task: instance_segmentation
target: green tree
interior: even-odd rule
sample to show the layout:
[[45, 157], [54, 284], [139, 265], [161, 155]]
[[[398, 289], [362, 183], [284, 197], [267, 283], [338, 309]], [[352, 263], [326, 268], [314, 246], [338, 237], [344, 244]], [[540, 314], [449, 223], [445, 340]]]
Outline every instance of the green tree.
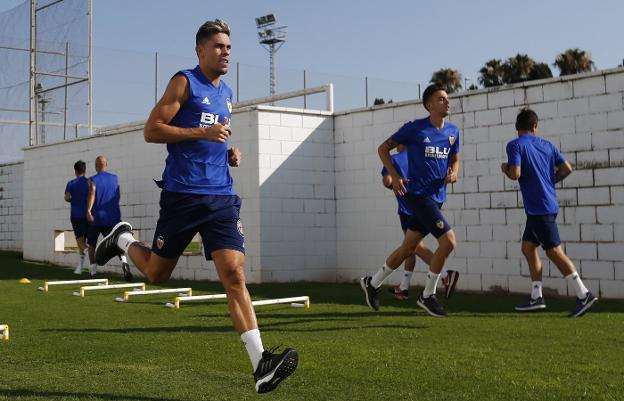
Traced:
[[458, 70], [456, 70], [449, 68], [444, 68], [439, 70], [438, 70], [433, 73], [430, 82], [433, 84], [437, 84], [442, 86], [445, 88], [446, 92], [450, 94], [459, 91], [462, 87], [462, 80], [461, 75]]
[[535, 64], [535, 61], [527, 55], [519, 53], [515, 56], [508, 59], [503, 65], [503, 82], [507, 84], [522, 82], [529, 80], [531, 72]]
[[591, 56], [589, 52], [575, 48], [571, 48], [562, 53], [557, 56], [553, 65], [558, 68], [560, 72], [560, 76], [568, 75], [592, 71], [595, 67], [595, 63], [591, 60]]
[[502, 63], [500, 59], [490, 59], [479, 71], [480, 75], [478, 79], [479, 83], [486, 87], [491, 87], [501, 85], [503, 84], [503, 68]]
[[552, 72], [547, 63], [535, 63], [529, 75], [529, 80], [535, 80], [548, 78], [552, 78], [553, 76]]

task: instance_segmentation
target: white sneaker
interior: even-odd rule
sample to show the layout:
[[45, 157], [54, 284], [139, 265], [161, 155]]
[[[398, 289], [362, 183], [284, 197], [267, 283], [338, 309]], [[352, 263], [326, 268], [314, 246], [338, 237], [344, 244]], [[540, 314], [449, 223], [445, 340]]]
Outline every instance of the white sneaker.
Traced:
[[93, 264], [90, 267], [90, 274], [91, 276], [95, 276], [97, 272], [97, 265]]

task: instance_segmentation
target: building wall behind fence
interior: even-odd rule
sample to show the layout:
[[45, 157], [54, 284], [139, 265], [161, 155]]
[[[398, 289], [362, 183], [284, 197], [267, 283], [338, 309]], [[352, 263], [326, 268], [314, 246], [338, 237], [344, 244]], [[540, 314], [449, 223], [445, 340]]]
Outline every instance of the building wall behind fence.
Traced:
[[[94, 160], [99, 155], [107, 155], [110, 171], [118, 175], [121, 189], [120, 205], [123, 219], [131, 223], [139, 240], [151, 245], [159, 211], [159, 191], [153, 180], [161, 177], [167, 150], [164, 145], [144, 143], [142, 122], [112, 127], [95, 136], [60, 143], [30, 147], [25, 150], [24, 193], [24, 204], [25, 216], [23, 226], [23, 247], [25, 259], [53, 262], [64, 265], [73, 265], [78, 262], [77, 254], [72, 252], [54, 252], [54, 233], [59, 230], [72, 230], [69, 218], [69, 206], [63, 199], [63, 192], [67, 181], [73, 177], [73, 163], [79, 159], [87, 161], [87, 177], [94, 174]], [[203, 255], [181, 256], [173, 274], [173, 278], [218, 280], [212, 262], [206, 261]], [[253, 273], [259, 266], [258, 255], [254, 253], [259, 247], [249, 235], [246, 242], [248, 249], [247, 267], [250, 280], [259, 280]], [[244, 185], [236, 185], [240, 197], [257, 203], [257, 187], [240, 177], [240, 173], [233, 169], [233, 174]], [[253, 147], [246, 140], [248, 127], [240, 125], [233, 117], [233, 128], [239, 132], [241, 138], [239, 147], [246, 151], [248, 163], [254, 161]], [[247, 217], [243, 208], [242, 219], [249, 222], [250, 232], [258, 225], [253, 215]], [[119, 271], [118, 262], [113, 260], [102, 271]], [[237, 114], [244, 125], [249, 123], [248, 115], [255, 111]], [[248, 173], [258, 170], [250, 164], [248, 168], [240, 167]]]
[[0, 250], [4, 250], [21, 251], [22, 247], [23, 201], [23, 162], [17, 162], [6, 164], [0, 164]]
[[[443, 210], [457, 233], [458, 246], [446, 265], [461, 272], [460, 290], [526, 292], [529, 283], [528, 270], [519, 250], [525, 217], [517, 184], [503, 177], [499, 164], [505, 160], [505, 144], [516, 136], [513, 124], [519, 108], [529, 105], [540, 115], [539, 134], [556, 144], [577, 168], [557, 189], [562, 207], [558, 218], [564, 247], [579, 269], [589, 288], [605, 297], [624, 297], [624, 70], [619, 69], [532, 82], [511, 86], [463, 93], [453, 97], [451, 120], [461, 128], [461, 170], [458, 183], [449, 187], [449, 198]], [[243, 151], [243, 166], [232, 169], [237, 193], [241, 196], [247, 255], [246, 271], [250, 281], [351, 281], [376, 270], [402, 239], [393, 193], [382, 186], [377, 146], [407, 121], [427, 115], [420, 102], [403, 102], [331, 115], [327, 113], [263, 106], [235, 112], [232, 121], [234, 132], [231, 142]], [[109, 156], [111, 170], [119, 173], [122, 192], [122, 214], [135, 226], [142, 241], [151, 242], [158, 213], [158, 190], [150, 179], [160, 177], [166, 153], [164, 146], [144, 143], [141, 123], [111, 127], [94, 137], [29, 148], [25, 151], [22, 248], [26, 258], [71, 265], [77, 262], [77, 255], [54, 252], [54, 230], [70, 230], [68, 205], [61, 198], [66, 181], [72, 177], [72, 165], [78, 158], [88, 161], [88, 173], [93, 174], [93, 161], [99, 153]], [[211, 264], [201, 256], [182, 256], [173, 277], [196, 279], [218, 279]], [[544, 262], [545, 286], [561, 295], [573, 294], [555, 267]], [[2, 180], [16, 182], [20, 168], [17, 164], [9, 170], [2, 166]], [[3, 230], [15, 228], [19, 218], [0, 215]], [[414, 283], [423, 284], [425, 268], [420, 261]], [[436, 242], [429, 238], [425, 242], [432, 248]], [[4, 241], [1, 248], [16, 249]], [[18, 231], [7, 237], [19, 238]]]
[[[457, 234], [458, 246], [447, 262], [447, 267], [462, 272], [459, 289], [480, 291], [495, 290], [526, 292], [529, 286], [528, 268], [520, 252], [520, 240], [526, 220], [517, 183], [503, 177], [500, 171], [501, 162], [506, 161], [505, 144], [516, 136], [515, 119], [520, 108], [530, 106], [541, 117], [537, 133], [557, 145], [577, 170], [557, 188], [561, 209], [558, 218], [561, 237], [568, 254], [573, 260], [589, 288], [605, 297], [624, 297], [624, 70], [617, 69], [563, 78], [558, 78], [472, 92], [465, 92], [452, 98], [452, 120], [461, 130], [461, 169], [458, 182], [449, 187], [449, 197], [443, 211]], [[421, 104], [414, 102], [373, 109], [365, 109], [335, 116], [337, 221], [338, 233], [338, 280], [348, 281], [375, 270], [382, 265], [387, 254], [400, 243], [402, 236], [395, 211], [396, 207], [392, 192], [382, 187], [379, 174], [381, 167], [376, 151], [377, 146], [408, 120], [427, 116]], [[573, 294], [555, 267], [546, 261], [544, 265], [544, 285], [561, 296]], [[425, 268], [419, 261], [416, 282], [423, 284]]]

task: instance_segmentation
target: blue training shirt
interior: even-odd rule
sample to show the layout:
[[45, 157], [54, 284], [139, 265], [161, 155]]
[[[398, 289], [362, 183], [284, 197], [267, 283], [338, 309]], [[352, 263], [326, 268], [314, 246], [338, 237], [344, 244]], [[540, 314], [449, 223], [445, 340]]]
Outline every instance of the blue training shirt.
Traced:
[[446, 185], [443, 181], [447, 175], [449, 166], [449, 157], [459, 152], [459, 129], [454, 124], [447, 122], [439, 129], [432, 125], [428, 117], [409, 122], [402, 126], [391, 138], [396, 143], [406, 145], [408, 158], [407, 191], [411, 194], [430, 198], [439, 203], [444, 203], [446, 199]]
[[556, 214], [559, 210], [555, 187], [555, 173], [556, 167], [565, 162], [565, 158], [555, 146], [548, 141], [531, 134], [524, 134], [506, 144], [506, 150], [508, 157], [508, 165], [513, 166], [520, 166], [521, 172], [519, 183], [523, 198], [525, 211], [529, 215], [537, 215]]
[[[392, 160], [394, 167], [397, 171], [400, 176], [405, 177], [408, 170], [408, 163], [407, 150], [399, 153], [392, 155]], [[405, 197], [403, 196], [396, 195], [398, 206], [398, 213], [400, 213], [408, 215], [412, 215], [411, 211], [410, 211], [405, 202]], [[385, 177], [389, 174], [387, 170], [384, 166], [380, 174]]]
[[70, 215], [72, 219], [86, 218], [86, 211], [88, 191], [88, 182], [85, 176], [79, 176], [71, 180], [66, 184], [65, 192], [71, 194], [71, 202], [70, 200], [71, 210]]
[[[160, 186], [167, 191], [183, 193], [214, 195], [235, 195], [232, 187], [233, 181], [229, 171], [228, 160], [228, 141], [222, 143], [205, 140], [195, 140], [167, 144], [168, 155]], [[176, 75], [183, 74], [189, 82], [189, 97], [169, 124], [177, 127], [186, 128], [208, 127], [218, 123], [229, 125], [232, 111], [232, 91], [222, 80], [217, 88], [202, 72], [198, 66], [193, 69], [179, 71]]]
[[118, 177], [114, 174], [104, 171], [93, 176], [89, 179], [95, 184], [95, 201], [92, 209], [92, 213], [94, 220], [91, 224], [95, 226], [111, 226], [116, 224], [121, 221], [121, 214], [119, 205], [120, 197], [120, 191], [118, 181]]

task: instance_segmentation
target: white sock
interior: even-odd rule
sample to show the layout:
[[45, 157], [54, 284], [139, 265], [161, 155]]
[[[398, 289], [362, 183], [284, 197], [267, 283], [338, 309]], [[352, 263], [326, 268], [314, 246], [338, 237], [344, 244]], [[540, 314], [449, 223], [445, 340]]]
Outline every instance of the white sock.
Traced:
[[388, 267], [386, 263], [384, 263], [384, 265], [373, 275], [370, 284], [375, 288], [379, 288], [386, 279], [388, 277], [394, 272], [394, 270]]
[[587, 294], [589, 291], [588, 290], [584, 285], [580, 277], [577, 272], [574, 272], [565, 277], [568, 280], [570, 280], [571, 285], [574, 290], [575, 290], [577, 298], [581, 299], [585, 298]]
[[425, 288], [423, 291], [423, 297], [426, 298], [436, 293], [436, 289], [438, 281], [441, 275], [442, 274], [437, 274], [430, 271], [428, 271], [427, 276]]
[[260, 361], [264, 350], [259, 329], [255, 329], [247, 331], [241, 334], [241, 339], [247, 351], [252, 364], [253, 370], [255, 372]]
[[399, 287], [401, 291], [405, 291], [409, 289], [411, 278], [413, 274], [413, 271], [404, 271], [404, 274], [401, 282]]
[[80, 255], [80, 260], [79, 265], [81, 268], [84, 267], [85, 259], [85, 255], [83, 254]]
[[535, 300], [541, 297], [543, 297], [542, 292], [542, 282], [540, 281], [533, 281], [532, 284], [531, 298]]
[[127, 253], [129, 246], [133, 243], [138, 241], [132, 236], [133, 235], [129, 232], [125, 232], [119, 236], [117, 242], [118, 247], [125, 253]]
[[96, 263], [92, 263], [90, 266], [90, 274], [92, 275], [96, 274], [97, 270], [97, 265]]

